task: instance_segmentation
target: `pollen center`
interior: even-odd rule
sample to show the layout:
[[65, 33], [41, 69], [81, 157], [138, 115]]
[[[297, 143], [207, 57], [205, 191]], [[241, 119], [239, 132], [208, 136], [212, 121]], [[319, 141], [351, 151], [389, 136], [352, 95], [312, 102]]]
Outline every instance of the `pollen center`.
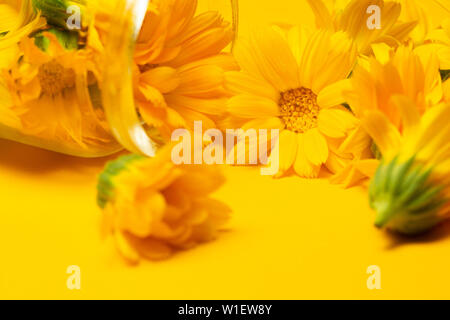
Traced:
[[317, 127], [319, 108], [317, 101], [317, 96], [312, 90], [302, 87], [303, 88], [294, 89], [283, 92], [279, 101], [280, 111], [280, 116], [288, 130], [298, 133], [303, 133], [313, 128]]
[[62, 92], [65, 88], [71, 88], [75, 86], [75, 73], [73, 69], [69, 69], [65, 68], [60, 64], [55, 61], [51, 61], [44, 64], [39, 67], [38, 78], [39, 79], [42, 91], [45, 94], [51, 95], [55, 95]]

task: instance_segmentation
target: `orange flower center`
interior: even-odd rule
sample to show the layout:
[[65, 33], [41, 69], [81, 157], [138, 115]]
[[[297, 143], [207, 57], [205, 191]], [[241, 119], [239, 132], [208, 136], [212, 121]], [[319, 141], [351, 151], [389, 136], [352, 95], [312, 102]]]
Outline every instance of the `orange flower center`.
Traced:
[[303, 133], [313, 128], [317, 127], [318, 117], [320, 108], [317, 103], [317, 96], [312, 90], [302, 87], [303, 88], [294, 89], [283, 92], [279, 101], [280, 111], [280, 117], [284, 122], [287, 129], [297, 133]]
[[54, 95], [62, 92], [65, 88], [73, 88], [75, 85], [75, 73], [73, 69], [67, 69], [55, 61], [51, 61], [44, 64], [39, 67], [38, 76], [43, 94]]

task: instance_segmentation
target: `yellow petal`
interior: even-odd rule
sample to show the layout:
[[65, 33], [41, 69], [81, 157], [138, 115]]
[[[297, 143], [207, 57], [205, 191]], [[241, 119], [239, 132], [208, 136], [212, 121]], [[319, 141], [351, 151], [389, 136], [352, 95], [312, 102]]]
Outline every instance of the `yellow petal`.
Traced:
[[316, 20], [317, 27], [322, 29], [326, 29], [333, 30], [333, 19], [326, 6], [325, 5], [322, 0], [307, 0], [307, 1], [313, 12], [315, 16]]
[[260, 118], [254, 119], [245, 123], [242, 127], [243, 131], [250, 129], [279, 129], [279, 130], [283, 129], [285, 125], [284, 124], [280, 118], [276, 117], [273, 117], [269, 118]]
[[366, 150], [371, 146], [372, 141], [370, 137], [363, 127], [359, 124], [348, 136], [342, 143], [338, 149], [339, 153], [349, 154], [353, 154], [355, 157], [359, 157]]
[[442, 104], [429, 109], [422, 118], [421, 128], [417, 140], [413, 139], [413, 148], [408, 152], [420, 152], [421, 156], [426, 159], [430, 159], [434, 155], [440, 151], [450, 140], [450, 127], [449, 123], [450, 115], [450, 104]]
[[248, 39], [239, 38], [234, 45], [233, 54], [240, 68], [247, 73], [253, 77], [257, 79], [264, 79], [263, 75], [260, 72], [253, 55], [253, 51], [249, 43]]
[[[290, 28], [287, 34], [287, 40], [289, 44], [291, 50], [297, 62], [298, 66], [300, 66], [308, 41], [311, 35], [311, 31], [305, 27], [299, 26], [295, 26]], [[298, 71], [301, 72], [301, 70]]]
[[267, 98], [273, 101], [278, 102], [280, 97], [280, 93], [272, 86], [267, 82], [253, 76], [243, 71], [240, 72], [233, 71], [225, 73], [225, 86], [227, 90], [234, 94], [248, 94]]
[[365, 129], [375, 142], [380, 151], [383, 155], [385, 157], [391, 156], [396, 153], [399, 149], [401, 142], [401, 137], [396, 127], [391, 124], [385, 115], [380, 112], [376, 111], [369, 111], [367, 116], [362, 119], [362, 124]]
[[160, 67], [153, 69], [149, 70], [141, 74], [140, 81], [157, 89], [162, 93], [168, 93], [172, 91], [179, 85], [180, 81], [179, 77], [176, 70], [172, 68], [168, 67]]
[[138, 96], [139, 99], [150, 103], [152, 107], [159, 108], [165, 108], [166, 106], [166, 102], [161, 92], [155, 88], [145, 83], [141, 83], [139, 86], [139, 91], [142, 95], [142, 97]]
[[319, 131], [316, 127], [315, 129], [308, 130], [304, 135], [304, 149], [307, 157], [310, 162], [315, 165], [319, 166], [327, 160], [329, 151], [327, 141]]
[[135, 264], [139, 262], [140, 258], [140, 256], [136, 249], [132, 246], [126, 237], [122, 232], [118, 231], [117, 230], [114, 234], [115, 243], [118, 250], [126, 260], [127, 260], [131, 263]]
[[279, 148], [279, 172], [278, 177], [291, 168], [296, 158], [297, 152], [297, 147], [298, 141], [297, 134], [289, 130], [283, 130], [280, 135], [279, 142], [279, 146], [274, 146]]
[[224, 83], [224, 73], [222, 69], [214, 65], [206, 65], [195, 68], [192, 68], [179, 72], [180, 82], [179, 86], [176, 90], [176, 94], [199, 98], [213, 98], [224, 94], [225, 92], [223, 87]]
[[20, 17], [16, 9], [7, 4], [0, 4], [0, 34], [6, 32], [13, 31], [20, 26]]
[[228, 101], [227, 106], [227, 111], [231, 114], [238, 117], [246, 118], [250, 118], [273, 117], [278, 116], [279, 112], [279, 108], [277, 104], [271, 100], [264, 98], [255, 96], [247, 95], [239, 95], [233, 97]]
[[374, 176], [377, 169], [380, 163], [380, 161], [376, 159], [367, 159], [363, 160], [355, 161], [354, 165], [357, 170], [362, 173], [366, 176], [370, 178]]
[[146, 238], [148, 239], [137, 239], [136, 244], [139, 250], [140, 255], [145, 258], [151, 260], [161, 260], [166, 259], [170, 257], [172, 253], [172, 249], [161, 241], [156, 240], [158, 239]]
[[333, 33], [329, 32], [319, 31], [312, 35], [305, 50], [300, 67], [300, 81], [303, 86], [310, 88], [317, 94], [324, 88], [340, 80], [346, 79], [350, 73], [356, 61], [356, 48], [353, 43], [344, 32]]
[[261, 75], [275, 88], [281, 92], [300, 87], [298, 76], [298, 66], [286, 40], [276, 31], [269, 27], [263, 27], [253, 31], [250, 40], [250, 44], [252, 49], [253, 57]]
[[403, 129], [403, 134], [406, 136], [415, 132], [420, 124], [420, 115], [417, 106], [409, 98], [402, 96], [392, 96], [392, 103], [400, 110], [402, 119]]
[[384, 43], [377, 43], [371, 45], [372, 50], [375, 56], [375, 57], [380, 63], [385, 64], [390, 60], [390, 54], [392, 50], [391, 47]]
[[349, 79], [345, 79], [336, 82], [322, 89], [318, 95], [317, 100], [318, 105], [322, 108], [328, 108], [336, 106], [342, 104], [347, 101], [343, 93], [352, 89], [351, 80]]
[[227, 102], [225, 98], [211, 99], [204, 99], [194, 98], [186, 96], [176, 94], [166, 95], [166, 100], [167, 104], [175, 109], [180, 107], [183, 108], [187, 108], [199, 112], [212, 115], [222, 115], [225, 111]]
[[175, 67], [179, 67], [193, 61], [205, 58], [210, 56], [219, 54], [231, 41], [233, 37], [233, 33], [231, 28], [216, 27], [218, 28], [212, 28], [200, 33], [187, 41], [183, 44], [180, 52], [177, 57], [168, 63], [169, 66]]
[[318, 119], [318, 127], [320, 131], [324, 134], [329, 137], [336, 138], [341, 138], [345, 136], [347, 132], [356, 127], [358, 123], [356, 119], [349, 111], [336, 108], [331, 108], [329, 109], [325, 109], [320, 111]]
[[316, 178], [318, 175], [320, 170], [320, 166], [316, 166], [309, 161], [306, 155], [304, 139], [304, 134], [298, 134], [297, 137], [298, 142], [297, 155], [294, 164], [294, 169], [297, 174], [301, 177], [308, 178]]

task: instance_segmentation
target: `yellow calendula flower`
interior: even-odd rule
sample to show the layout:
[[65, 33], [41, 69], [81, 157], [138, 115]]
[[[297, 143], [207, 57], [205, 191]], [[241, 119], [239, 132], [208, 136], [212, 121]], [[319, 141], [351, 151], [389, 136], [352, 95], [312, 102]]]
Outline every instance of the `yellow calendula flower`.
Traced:
[[[393, 126], [402, 132], [402, 115], [399, 109], [394, 106], [392, 98], [397, 95], [407, 97], [413, 101], [418, 113], [422, 114], [430, 108], [444, 101], [444, 92], [439, 67], [439, 61], [435, 55], [421, 56], [415, 54], [411, 48], [400, 46], [395, 52], [381, 46], [376, 46], [375, 57], [368, 58], [367, 65], [358, 65], [352, 73], [350, 89], [344, 89], [345, 99], [358, 119], [363, 119], [368, 112], [377, 111], [383, 113]], [[367, 157], [367, 155], [356, 157], [355, 161], [348, 163], [345, 168], [331, 179], [336, 183], [344, 183], [350, 174], [357, 172], [360, 177], [372, 176], [379, 163], [377, 159], [372, 159], [379, 152], [374, 148], [374, 155]], [[362, 142], [367, 143], [367, 133], [361, 127], [340, 146], [340, 151], [345, 152], [348, 147], [358, 145]]]
[[401, 119], [400, 112], [390, 104], [391, 96], [398, 95], [403, 95], [410, 98], [417, 106], [422, 115], [426, 110], [442, 101], [443, 97], [442, 79], [439, 70], [439, 61], [435, 55], [421, 56], [415, 54], [413, 50], [407, 47], [402, 46], [395, 51], [384, 51], [380, 50], [375, 58], [369, 58], [367, 66], [356, 66], [351, 78], [351, 89], [345, 92], [346, 100], [349, 104], [356, 115], [361, 118], [367, 110], [379, 110], [386, 114], [389, 119], [396, 127], [400, 127]]
[[310, 32], [296, 26], [286, 30], [278, 28], [263, 27], [254, 31], [249, 39], [239, 39], [235, 45], [234, 55], [242, 71], [237, 72], [227, 72], [226, 77], [226, 87], [234, 96], [228, 101], [227, 108], [229, 118], [227, 122], [235, 128], [256, 129], [280, 129], [279, 144], [273, 148], [279, 148], [280, 160], [279, 176], [293, 168], [299, 176], [312, 178], [317, 176], [322, 165], [334, 162], [338, 155], [334, 153], [334, 145], [345, 138], [348, 133], [358, 125], [356, 118], [340, 104], [344, 102], [343, 97], [339, 93], [347, 84], [346, 80], [354, 65], [356, 57], [356, 48], [344, 33], [334, 33], [327, 31]]
[[104, 172], [100, 175], [98, 189], [98, 203], [104, 212], [106, 231], [113, 234], [118, 251], [130, 262], [135, 264], [142, 258], [156, 260], [168, 258], [175, 250], [187, 249], [203, 242], [213, 240], [229, 219], [230, 209], [224, 204], [211, 198], [210, 194], [224, 183], [224, 178], [216, 166], [189, 165], [175, 166], [171, 160], [171, 149], [169, 144], [160, 150], [155, 158], [147, 158], [136, 155], [123, 156], [107, 165]]
[[148, 125], [158, 128], [162, 135], [168, 137], [175, 128], [192, 128], [195, 120], [202, 120], [204, 127], [210, 128], [215, 127], [215, 122], [224, 112], [227, 95], [223, 87], [224, 70], [233, 70], [237, 68], [231, 55], [222, 53], [223, 49], [231, 43], [234, 34], [230, 23], [223, 20], [218, 12], [210, 11], [196, 16], [197, 0], [159, 0], [151, 2], [137, 41], [134, 58], [136, 65], [135, 75], [136, 83], [136, 98], [140, 113]]
[[60, 140], [83, 146], [88, 143], [101, 143], [111, 138], [99, 120], [100, 115], [95, 114], [89, 98], [88, 86], [95, 83], [95, 78], [90, 70], [96, 70], [96, 66], [85, 51], [76, 50], [78, 40], [68, 37], [62, 32], [55, 29], [49, 32], [44, 32], [32, 38], [25, 37], [19, 42], [20, 54], [15, 64], [8, 70], [3, 70], [4, 78], [11, 96], [12, 103], [9, 107], [21, 121], [21, 129], [24, 133], [51, 140]]
[[377, 227], [384, 228], [406, 234], [417, 234], [428, 230], [448, 217], [450, 213], [450, 140], [450, 104], [441, 104], [430, 109], [421, 117], [417, 108], [411, 100], [401, 96], [393, 97], [393, 103], [402, 116], [402, 133], [392, 124], [385, 114], [378, 111], [372, 111], [367, 114], [363, 121], [364, 126], [376, 143], [383, 155], [383, 159], [373, 179], [369, 190], [371, 207], [375, 210], [377, 214], [375, 223]]
[[[357, 43], [358, 53], [365, 55], [372, 55], [372, 50], [371, 45], [375, 43], [385, 43], [393, 47], [397, 46], [407, 39], [408, 35], [417, 26], [417, 21], [413, 20], [402, 22], [399, 19], [401, 12], [401, 4], [394, 1], [374, 0], [363, 0], [341, 1], [307, 0], [315, 15], [317, 27], [321, 29], [346, 32]], [[369, 29], [368, 23], [374, 13], [379, 15], [379, 21], [374, 20], [373, 23], [380, 22], [379, 26], [375, 25]], [[370, 8], [379, 8], [379, 12], [375, 11]]]

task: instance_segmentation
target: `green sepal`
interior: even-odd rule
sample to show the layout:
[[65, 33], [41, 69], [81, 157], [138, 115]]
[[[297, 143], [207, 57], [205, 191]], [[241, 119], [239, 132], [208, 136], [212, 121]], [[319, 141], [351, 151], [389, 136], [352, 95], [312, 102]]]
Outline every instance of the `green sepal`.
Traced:
[[67, 21], [71, 15], [67, 11], [68, 8], [73, 5], [78, 5], [82, 10], [86, 4], [86, 0], [32, 0], [33, 7], [36, 11], [40, 11], [42, 15], [47, 19], [48, 24], [65, 29], [67, 29]]
[[450, 70], [440, 70], [441, 77], [443, 82], [448, 81], [446, 80], [450, 79]]
[[115, 193], [115, 187], [114, 178], [122, 172], [128, 169], [129, 165], [136, 161], [142, 160], [146, 158], [144, 156], [133, 154], [122, 156], [115, 160], [107, 163], [103, 171], [100, 175], [98, 179], [97, 192], [97, 203], [100, 208], [105, 208], [107, 203], [114, 197]]
[[41, 33], [34, 35], [35, 41], [34, 40], [35, 45], [42, 51], [46, 53], [50, 44], [50, 40]]
[[370, 145], [370, 149], [373, 155], [377, 160], [381, 160], [382, 158], [382, 154], [378, 147], [375, 143], [376, 142], [372, 142], [371, 147]]
[[[72, 32], [55, 28], [52, 28], [45, 31], [53, 34], [64, 49], [70, 51], [78, 49], [78, 32]], [[42, 33], [44, 32], [39, 32], [34, 35], [35, 41], [35, 45], [43, 51], [46, 52], [50, 44], [50, 40]]]
[[397, 157], [388, 163], [382, 162], [378, 168], [370, 186], [369, 193], [370, 205], [376, 212], [375, 225], [380, 228], [386, 228], [400, 233], [412, 235], [421, 233], [427, 231], [441, 221], [441, 219], [438, 214], [443, 204], [447, 202], [443, 195], [444, 186], [434, 184], [430, 178], [432, 172], [432, 168], [427, 168], [417, 163], [414, 157], [413, 157], [401, 163]]

